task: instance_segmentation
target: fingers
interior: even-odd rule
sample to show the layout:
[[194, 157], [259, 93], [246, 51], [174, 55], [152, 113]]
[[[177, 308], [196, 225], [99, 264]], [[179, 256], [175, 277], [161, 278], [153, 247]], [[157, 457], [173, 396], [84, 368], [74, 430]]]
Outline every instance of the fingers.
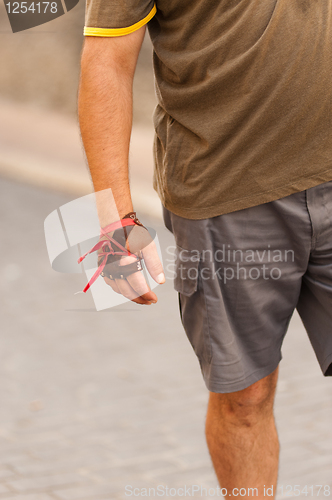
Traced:
[[[128, 276], [127, 276], [126, 280], [130, 287], [122, 287], [127, 290], [127, 292], [131, 294], [130, 300], [133, 300], [133, 298], [141, 297], [145, 301], [153, 302], [153, 303], [157, 302], [157, 296], [150, 289], [144, 277], [143, 273], [139, 272], [135, 272]], [[120, 267], [127, 265], [133, 262], [135, 262], [136, 258], [132, 256], [128, 256], [122, 258], [120, 262]], [[117, 285], [120, 287], [122, 285]], [[121, 280], [117, 280], [121, 282]]]
[[121, 294], [121, 293], [115, 281], [105, 276], [104, 279], [104, 280], [108, 286], [109, 285], [116, 293]]
[[[104, 276], [104, 280], [114, 291], [139, 304], [149, 304], [157, 302], [157, 296], [152, 292], [147, 284], [143, 274], [140, 272], [135, 272], [127, 277], [127, 279], [117, 279], [113, 280]], [[132, 256], [127, 256], [122, 258], [119, 264], [120, 266], [124, 266], [136, 261], [136, 258]]]
[[[109, 285], [113, 290], [113, 291], [121, 295], [122, 295], [117, 283], [116, 280], [111, 280], [110, 278], [104, 277], [104, 280], [108, 286]], [[131, 300], [139, 304], [143, 304], [142, 305], [147, 303], [145, 300], [139, 297], [136, 298]], [[120, 281], [122, 280], [117, 280]], [[149, 303], [150, 305], [150, 302]]]
[[142, 252], [147, 269], [149, 273], [155, 281], [159, 284], [163, 284], [165, 281], [165, 277], [162, 265], [160, 261], [156, 246], [153, 240], [142, 250]]
[[158, 299], [156, 295], [149, 287], [145, 280], [144, 275], [140, 272], [136, 272], [126, 277], [128, 282], [131, 287], [135, 292], [137, 294], [146, 301], [150, 301], [156, 303]]
[[[127, 280], [123, 279], [117, 279], [116, 282], [121, 294], [130, 300], [140, 304], [151, 304], [151, 302], [148, 298], [148, 295], [146, 294], [142, 297], [137, 294], [135, 290], [131, 287]], [[139, 272], [135, 273], [133, 274], [142, 274]]]
[[[111, 280], [105, 277], [104, 280], [117, 293], [121, 294], [130, 300], [139, 304], [147, 304], [156, 303], [158, 299], [155, 293], [151, 290], [146, 281], [142, 272], [137, 271], [127, 276], [126, 279], [119, 279]], [[153, 240], [139, 252], [144, 259], [147, 270], [153, 279], [159, 284], [165, 283], [165, 277], [162, 265], [160, 261], [156, 246]], [[125, 266], [136, 261], [135, 256], [125, 256], [120, 259], [119, 266]]]

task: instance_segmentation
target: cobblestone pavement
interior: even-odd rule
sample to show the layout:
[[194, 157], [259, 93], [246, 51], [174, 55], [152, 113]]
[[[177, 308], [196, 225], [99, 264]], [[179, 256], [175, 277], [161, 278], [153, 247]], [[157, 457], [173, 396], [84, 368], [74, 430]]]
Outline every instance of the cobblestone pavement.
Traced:
[[[217, 487], [204, 439], [204, 423], [207, 395], [195, 356], [181, 327], [177, 307], [177, 298], [170, 281], [156, 289], [159, 304], [143, 308], [130, 303], [97, 313], [88, 294], [73, 295], [85, 285], [85, 276], [57, 274], [50, 269], [43, 234], [43, 220], [53, 210], [67, 201], [66, 197], [7, 181], [0, 180], [1, 218], [1, 302], [0, 397], [0, 500], [121, 500], [126, 498], [125, 489], [163, 486], [173, 488], [194, 484], [212, 488]], [[317, 496], [318, 490], [315, 485], [332, 486], [332, 381], [323, 377], [300, 321], [295, 315], [284, 344], [275, 410], [281, 445], [281, 459], [278, 498], [287, 497], [286, 485], [314, 486], [308, 489], [308, 497]], [[159, 225], [149, 223], [156, 228], [163, 247], [172, 243], [172, 236]], [[196, 498], [213, 499], [212, 491]], [[181, 498], [170, 489], [172, 495], [162, 498]], [[319, 493], [320, 498], [327, 497], [323, 487]], [[299, 498], [308, 498], [302, 492]]]

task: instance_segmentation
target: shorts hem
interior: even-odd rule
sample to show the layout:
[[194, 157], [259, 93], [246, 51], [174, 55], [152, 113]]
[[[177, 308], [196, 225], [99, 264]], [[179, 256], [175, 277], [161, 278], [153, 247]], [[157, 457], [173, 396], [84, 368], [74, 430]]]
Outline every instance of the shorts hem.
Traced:
[[227, 393], [236, 392], [244, 389], [248, 387], [254, 383], [271, 374], [278, 366], [282, 358], [281, 354], [277, 362], [272, 365], [257, 370], [249, 375], [243, 379], [232, 382], [216, 382], [209, 380], [203, 375], [204, 381], [207, 388], [210, 392], [219, 393]]

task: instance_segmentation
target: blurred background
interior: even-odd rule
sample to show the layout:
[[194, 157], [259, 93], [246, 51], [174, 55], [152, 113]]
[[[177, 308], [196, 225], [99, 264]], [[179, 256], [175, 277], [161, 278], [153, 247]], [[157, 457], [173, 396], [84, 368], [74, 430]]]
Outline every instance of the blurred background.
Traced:
[[[0, 86], [1, 134], [0, 138], [1, 158], [0, 172], [9, 177], [19, 179], [52, 189], [58, 189], [73, 194], [84, 194], [91, 191], [91, 184], [82, 149], [77, 123], [77, 94], [80, 66], [80, 55], [82, 47], [85, 5], [82, 0], [75, 8], [59, 18], [38, 27], [13, 34], [5, 10], [4, 3], [0, 3], [0, 33], [1, 37], [0, 52]], [[132, 136], [131, 155], [136, 161], [131, 163], [131, 173], [134, 203], [142, 207], [144, 211], [161, 216], [159, 199], [152, 188], [152, 172], [153, 168], [152, 149], [153, 132], [152, 125], [152, 115], [156, 101], [155, 97], [152, 64], [152, 48], [148, 35], [143, 45], [135, 77], [134, 90], [134, 127]]]
[[[83, 40], [84, 4], [81, 0], [75, 8], [63, 16], [39, 27], [12, 34], [4, 6], [0, 3], [0, 146], [1, 257], [0, 436], [0, 499], [31, 500], [106, 500], [127, 498], [124, 488], [175, 487], [167, 498], [179, 498], [175, 488], [196, 484], [211, 489], [195, 496], [214, 499], [217, 485], [204, 440], [204, 420], [208, 395], [202, 380], [197, 361], [180, 323], [176, 296], [170, 278], [171, 260], [166, 248], [174, 243], [172, 235], [163, 227], [159, 200], [152, 188], [152, 117], [155, 101], [150, 40], [145, 38], [136, 73], [134, 88], [134, 123], [131, 147], [131, 182], [135, 207], [144, 223], [156, 229], [162, 249], [167, 279], [166, 284], [157, 287], [158, 304], [143, 308], [130, 303], [96, 313], [90, 294], [74, 294], [85, 286], [85, 275], [66, 275], [53, 272], [48, 261], [42, 224], [47, 215], [65, 203], [92, 191], [80, 139], [76, 113], [80, 54]], [[314, 487], [297, 496], [327, 496], [332, 486], [332, 393], [330, 380], [324, 379], [298, 316], [294, 315], [284, 346], [275, 409], [281, 445], [281, 465], [277, 498], [291, 497], [295, 485]]]

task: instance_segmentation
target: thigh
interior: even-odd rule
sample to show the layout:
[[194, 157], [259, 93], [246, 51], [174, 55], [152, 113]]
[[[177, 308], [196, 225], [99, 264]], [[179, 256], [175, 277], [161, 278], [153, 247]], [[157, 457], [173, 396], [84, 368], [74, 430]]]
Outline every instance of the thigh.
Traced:
[[311, 219], [312, 231], [312, 245], [307, 270], [303, 278], [301, 291], [297, 308], [308, 334], [321, 368], [325, 375], [332, 375], [332, 255], [332, 181], [307, 190], [307, 204]]

